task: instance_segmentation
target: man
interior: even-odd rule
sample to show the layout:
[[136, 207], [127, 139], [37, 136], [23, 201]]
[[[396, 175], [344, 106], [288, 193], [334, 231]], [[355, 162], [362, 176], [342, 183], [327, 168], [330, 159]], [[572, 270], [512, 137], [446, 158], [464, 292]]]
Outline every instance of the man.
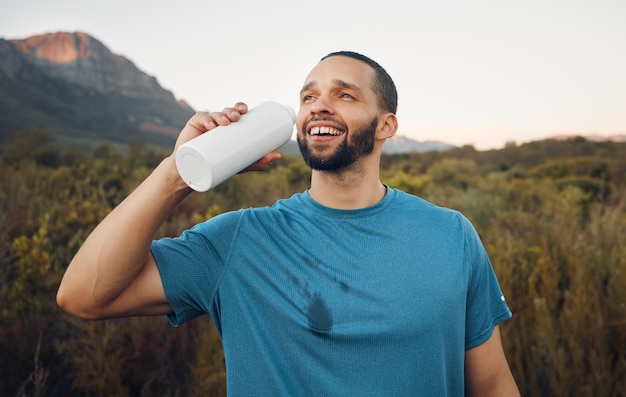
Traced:
[[[296, 123], [300, 149], [312, 172], [310, 189], [266, 208], [249, 209], [222, 214], [187, 231], [180, 238], [152, 241], [153, 235], [171, 211], [191, 191], [176, 173], [173, 155], [165, 159], [152, 174], [93, 231], [68, 267], [56, 298], [61, 308], [87, 319], [167, 314], [174, 326], [208, 312], [213, 317], [225, 350], [228, 393], [236, 396], [321, 395], [344, 396], [519, 396], [502, 348], [498, 324], [511, 316], [481, 242], [469, 221], [458, 212], [438, 207], [380, 183], [379, 166], [383, 142], [395, 134], [397, 95], [393, 81], [382, 67], [365, 56], [351, 52], [337, 52], [324, 57], [307, 76], [300, 94], [300, 108]], [[240, 103], [221, 112], [194, 115], [182, 131], [176, 146], [215, 127], [237, 121], [248, 109]], [[263, 171], [280, 155], [271, 152], [250, 168]]]

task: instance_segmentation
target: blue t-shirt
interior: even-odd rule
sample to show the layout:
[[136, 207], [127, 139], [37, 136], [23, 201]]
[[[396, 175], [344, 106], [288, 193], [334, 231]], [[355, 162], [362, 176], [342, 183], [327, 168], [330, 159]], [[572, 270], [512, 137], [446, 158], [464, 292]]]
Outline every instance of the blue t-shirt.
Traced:
[[374, 206], [355, 210], [337, 210], [320, 205], [305, 192], [277, 202], [270, 207], [241, 210], [220, 215], [196, 226], [174, 239], [168, 238], [153, 242], [152, 249], [173, 312], [169, 317], [174, 326], [206, 313], [211, 315], [222, 339], [226, 362], [228, 394], [234, 396], [458, 396], [464, 395], [464, 352], [481, 344], [489, 338], [495, 326], [511, 316], [486, 253], [473, 226], [460, 212], [439, 207], [398, 190], [389, 188], [385, 198]]

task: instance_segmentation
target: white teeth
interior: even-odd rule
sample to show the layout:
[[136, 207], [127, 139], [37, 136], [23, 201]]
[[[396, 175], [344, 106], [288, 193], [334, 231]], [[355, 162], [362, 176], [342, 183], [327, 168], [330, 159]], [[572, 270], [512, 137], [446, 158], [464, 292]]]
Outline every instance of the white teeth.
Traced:
[[314, 127], [310, 130], [310, 134], [313, 135], [319, 135], [323, 134], [328, 135], [332, 135], [336, 136], [341, 134], [341, 131], [330, 127], [324, 127]]

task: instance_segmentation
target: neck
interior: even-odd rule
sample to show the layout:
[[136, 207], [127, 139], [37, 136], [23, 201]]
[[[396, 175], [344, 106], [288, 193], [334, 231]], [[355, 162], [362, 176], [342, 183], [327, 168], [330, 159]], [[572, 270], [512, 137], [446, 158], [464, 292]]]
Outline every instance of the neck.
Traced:
[[310, 196], [316, 201], [321, 204], [328, 207], [338, 209], [356, 209], [368, 207], [377, 203], [384, 198], [386, 191], [386, 187], [380, 182], [378, 161], [373, 164], [366, 165], [358, 162], [343, 170], [330, 172], [313, 170], [311, 181], [311, 187], [309, 191]]

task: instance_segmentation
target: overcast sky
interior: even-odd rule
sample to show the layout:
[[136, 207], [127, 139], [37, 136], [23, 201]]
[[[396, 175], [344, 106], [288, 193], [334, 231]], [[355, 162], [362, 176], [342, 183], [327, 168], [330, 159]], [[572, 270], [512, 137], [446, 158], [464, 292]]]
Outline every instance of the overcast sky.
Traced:
[[206, 1], [111, 0], [98, 2], [71, 0], [0, 0], [0, 38], [13, 39], [55, 31], [83, 31], [97, 38], [113, 52], [125, 56], [196, 110], [219, 110], [242, 99], [251, 106], [272, 99], [298, 108], [298, 92], [306, 75], [324, 54], [338, 50], [351, 50], [364, 53], [381, 63], [395, 80], [399, 93], [399, 134], [419, 140], [438, 140], [457, 145], [472, 144], [479, 149], [500, 148], [508, 141], [524, 142], [559, 134], [626, 134], [626, 0], [424, 1], [399, 0], [317, 1], [272, 0]]

